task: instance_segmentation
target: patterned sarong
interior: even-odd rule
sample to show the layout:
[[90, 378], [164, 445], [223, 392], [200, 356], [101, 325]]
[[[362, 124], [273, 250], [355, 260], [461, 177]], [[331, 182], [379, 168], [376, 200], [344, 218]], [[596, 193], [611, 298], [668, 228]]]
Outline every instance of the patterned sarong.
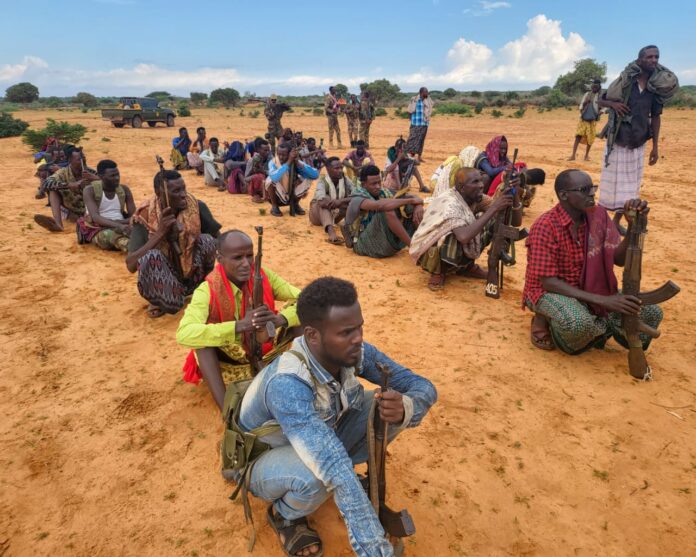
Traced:
[[611, 211], [622, 210], [627, 200], [638, 198], [643, 174], [645, 145], [635, 149], [630, 149], [621, 146], [615, 145], [607, 158], [609, 164], [602, 166], [599, 193], [599, 205]]
[[576, 131], [576, 137], [580, 137], [580, 143], [590, 146], [592, 145], [595, 139], [596, 135], [596, 128], [597, 120], [587, 121], [580, 119]]
[[428, 125], [418, 126], [411, 125], [409, 129], [409, 135], [406, 150], [410, 153], [422, 154], [428, 129]]

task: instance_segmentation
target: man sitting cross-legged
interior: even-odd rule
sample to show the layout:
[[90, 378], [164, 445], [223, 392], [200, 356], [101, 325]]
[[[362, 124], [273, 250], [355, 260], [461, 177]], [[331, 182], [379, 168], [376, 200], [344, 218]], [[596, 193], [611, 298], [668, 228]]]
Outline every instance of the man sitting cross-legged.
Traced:
[[[289, 142], [281, 143], [277, 149], [277, 160], [270, 159], [268, 169], [268, 178], [265, 186], [268, 197], [272, 206], [271, 215], [279, 217], [283, 215], [278, 206], [287, 206], [294, 202], [294, 213], [298, 215], [305, 215], [305, 210], [300, 207], [299, 201], [307, 195], [312, 182], [319, 177], [319, 173], [316, 169], [301, 161], [298, 152], [291, 140]], [[294, 176], [294, 183], [293, 194], [294, 200], [290, 198], [290, 175]]]
[[135, 206], [132, 194], [128, 186], [120, 184], [120, 174], [116, 162], [109, 160], [101, 160], [97, 166], [97, 173], [101, 180], [92, 183], [84, 188], [83, 195], [86, 210], [84, 217], [80, 217], [77, 222], [77, 231], [78, 243], [83, 244], [91, 243], [105, 250], [115, 250], [127, 252], [130, 233], [130, 219], [135, 212]]
[[[154, 182], [155, 195], [138, 208], [133, 218], [133, 223], [126, 261], [126, 266], [131, 273], [138, 271], [138, 289], [141, 295], [151, 303], [147, 313], [152, 317], [158, 317], [165, 313], [175, 314], [183, 307], [186, 299], [205, 278], [214, 267], [215, 243], [213, 236], [217, 236], [221, 225], [214, 219], [207, 206], [187, 192], [184, 180], [177, 171], [168, 170], [163, 173], [168, 188], [165, 195], [161, 172], [155, 175]], [[176, 254], [176, 244], [181, 255]]]
[[241, 231], [231, 230], [221, 234], [217, 241], [217, 264], [202, 283], [197, 287], [180, 323], [176, 335], [177, 343], [192, 349], [184, 368], [186, 381], [196, 383], [203, 377], [216, 403], [222, 411], [226, 383], [251, 377], [248, 355], [249, 345], [249, 335], [264, 329], [268, 320], [275, 325], [277, 333], [274, 339], [265, 341], [262, 346], [263, 364], [268, 364], [286, 349], [294, 336], [300, 332], [295, 328], [299, 324], [295, 303], [290, 304], [278, 312], [275, 308], [275, 300], [293, 302], [299, 297], [300, 290], [287, 282], [268, 268], [263, 268], [264, 305], [253, 310], [248, 309], [253, 288], [254, 252], [251, 238]]
[[347, 207], [351, 200], [350, 196], [354, 185], [349, 178], [344, 176], [341, 162], [338, 157], [330, 157], [327, 161], [327, 174], [320, 179], [317, 183], [314, 197], [310, 204], [309, 219], [312, 225], [323, 227], [328, 236], [328, 242], [335, 244], [342, 244], [343, 242], [336, 233], [336, 226], [344, 219]]
[[[273, 502], [268, 509], [268, 519], [287, 555], [323, 555], [322, 543], [316, 531], [309, 526], [307, 518], [332, 495], [348, 530], [348, 538], [355, 553], [362, 556], [393, 556], [393, 550], [354, 469], [354, 465], [366, 462], [368, 457], [367, 423], [373, 399], [377, 398], [381, 418], [390, 424], [388, 439], [393, 440], [403, 429], [417, 427], [437, 398], [436, 389], [430, 381], [393, 361], [375, 347], [363, 341], [363, 319], [355, 288], [351, 283], [334, 277], [323, 277], [312, 282], [301, 293], [296, 307], [304, 336], [295, 339], [290, 350], [275, 360], [255, 377], [241, 402], [239, 424], [245, 432], [267, 424], [278, 424], [281, 431], [260, 438], [273, 447], [259, 458], [248, 473], [248, 489], [254, 496]], [[381, 379], [377, 364], [385, 364], [391, 371], [390, 386], [394, 389], [383, 393], [366, 392], [359, 378], [379, 386]]]
[[[613, 265], [624, 266], [628, 237], [621, 241], [617, 228], [603, 207], [594, 205], [596, 188], [588, 174], [579, 170], [565, 170], [558, 175], [555, 182], [555, 190], [559, 200], [557, 205], [539, 217], [532, 226], [527, 241], [527, 265], [522, 304], [535, 312], [531, 327], [531, 341], [534, 346], [547, 350], [557, 347], [564, 352], [575, 355], [593, 347], [603, 347], [607, 339], [612, 336], [623, 346], [628, 346], [621, 326], [621, 314], [640, 314], [640, 319], [652, 328], [657, 328], [663, 317], [661, 308], [656, 305], [642, 305], [639, 298], [619, 293]], [[624, 210], [634, 209], [640, 212], [648, 212], [647, 202], [635, 199], [626, 202]], [[641, 333], [640, 337], [646, 350], [651, 338]]]
[[411, 244], [411, 238], [423, 216], [423, 200], [413, 196], [404, 196], [396, 199], [391, 192], [382, 186], [380, 171], [376, 166], [370, 165], [362, 169], [360, 178], [361, 184], [353, 189], [346, 217], [346, 224], [350, 233], [346, 239], [346, 247], [352, 247], [356, 254], [378, 258], [390, 257]]
[[200, 157], [203, 162], [204, 178], [205, 185], [210, 186], [216, 186], [220, 192], [226, 189], [223, 178], [223, 166], [225, 157], [227, 153], [226, 148], [220, 147], [218, 138], [214, 137], [210, 139], [209, 146], [200, 153]]
[[[520, 226], [522, 216], [522, 204], [519, 197], [519, 187], [514, 195], [501, 194], [494, 199], [483, 194], [484, 185], [481, 172], [472, 168], [461, 168], [456, 172], [454, 189], [448, 189], [432, 199], [426, 210], [421, 224], [411, 240], [409, 252], [412, 258], [425, 270], [432, 274], [428, 286], [432, 290], [439, 290], [444, 287], [446, 273], [455, 272], [476, 278], [485, 279], [487, 273], [476, 264], [476, 260], [492, 240], [494, 218], [498, 212], [513, 207], [512, 226]], [[449, 166], [444, 172], [450, 172]]]

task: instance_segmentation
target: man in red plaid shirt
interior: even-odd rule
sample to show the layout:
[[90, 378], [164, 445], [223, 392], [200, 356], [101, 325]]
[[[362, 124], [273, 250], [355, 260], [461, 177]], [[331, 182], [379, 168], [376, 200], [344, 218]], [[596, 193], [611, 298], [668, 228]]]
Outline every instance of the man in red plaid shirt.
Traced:
[[[603, 207], [595, 206], [595, 193], [598, 187], [593, 185], [589, 175], [579, 170], [566, 170], [557, 175], [554, 188], [560, 202], [549, 211], [541, 215], [532, 226], [527, 241], [527, 267], [522, 302], [535, 312], [531, 327], [531, 343], [541, 349], [550, 350], [556, 347], [569, 354], [578, 354], [592, 347], [602, 348], [607, 339], [612, 336], [623, 346], [627, 347], [621, 325], [621, 314], [639, 314], [645, 323], [656, 329], [662, 319], [662, 310], [656, 305], [641, 306], [639, 298], [619, 293], [613, 265], [624, 266], [627, 244], [627, 239], [621, 240], [616, 227]], [[634, 208], [639, 212], [648, 212], [647, 201], [633, 199], [626, 202], [625, 209]], [[649, 345], [651, 338], [641, 334], [644, 350]]]

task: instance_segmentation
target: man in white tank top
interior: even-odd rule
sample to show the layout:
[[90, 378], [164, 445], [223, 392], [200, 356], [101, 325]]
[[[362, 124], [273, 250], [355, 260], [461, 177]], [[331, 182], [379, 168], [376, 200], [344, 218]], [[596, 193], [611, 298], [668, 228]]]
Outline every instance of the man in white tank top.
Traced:
[[128, 241], [130, 234], [130, 217], [135, 213], [135, 206], [132, 194], [128, 186], [120, 184], [120, 174], [116, 162], [109, 160], [101, 160], [97, 166], [97, 172], [100, 180], [84, 188], [83, 195], [86, 210], [85, 215], [79, 219], [77, 225], [78, 243], [82, 244], [91, 243], [105, 250], [115, 250], [127, 252]]

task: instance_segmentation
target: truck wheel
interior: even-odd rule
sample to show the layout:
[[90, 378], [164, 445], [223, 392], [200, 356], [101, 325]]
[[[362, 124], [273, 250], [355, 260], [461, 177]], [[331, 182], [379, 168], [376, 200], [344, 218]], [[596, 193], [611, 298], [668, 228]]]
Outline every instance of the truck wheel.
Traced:
[[124, 127], [124, 123], [113, 122], [113, 126], [117, 128], [122, 128]]
[[156, 126], [157, 122], [153, 121], [148, 121], [147, 123], [149, 127], [154, 128]]
[[170, 115], [167, 116], [166, 124], [168, 127], [172, 127], [175, 125], [175, 121], [174, 116], [170, 114]]
[[133, 128], [141, 128], [142, 126], [142, 121], [141, 117], [137, 116], [136, 116], [134, 117], [133, 118], [131, 124]]

